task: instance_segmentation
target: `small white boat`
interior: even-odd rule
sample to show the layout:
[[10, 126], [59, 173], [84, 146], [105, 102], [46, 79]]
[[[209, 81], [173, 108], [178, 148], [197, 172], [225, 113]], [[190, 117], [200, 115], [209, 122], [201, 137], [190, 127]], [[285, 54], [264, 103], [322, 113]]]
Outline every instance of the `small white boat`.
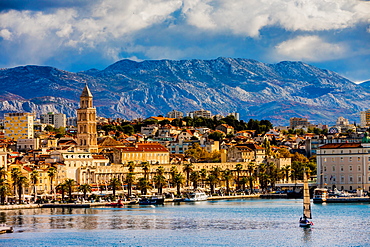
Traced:
[[300, 218], [299, 223], [300, 227], [311, 227], [313, 224], [313, 222], [308, 220], [308, 219], [312, 219], [311, 210], [311, 206], [309, 190], [307, 178], [305, 171], [304, 173], [304, 184], [303, 197], [304, 195], [303, 202], [303, 217]]
[[206, 201], [208, 197], [204, 192], [192, 192], [194, 193], [190, 193], [187, 198], [184, 198], [184, 201], [187, 202], [202, 201]]

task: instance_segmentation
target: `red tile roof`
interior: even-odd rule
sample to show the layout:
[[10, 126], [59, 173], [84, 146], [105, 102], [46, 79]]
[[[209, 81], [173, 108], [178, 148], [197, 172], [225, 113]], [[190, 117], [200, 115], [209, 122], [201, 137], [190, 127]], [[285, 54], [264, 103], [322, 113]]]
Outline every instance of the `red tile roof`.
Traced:
[[360, 148], [362, 147], [361, 143], [333, 143], [329, 144], [326, 144], [318, 148], [323, 149], [333, 149], [350, 148]]

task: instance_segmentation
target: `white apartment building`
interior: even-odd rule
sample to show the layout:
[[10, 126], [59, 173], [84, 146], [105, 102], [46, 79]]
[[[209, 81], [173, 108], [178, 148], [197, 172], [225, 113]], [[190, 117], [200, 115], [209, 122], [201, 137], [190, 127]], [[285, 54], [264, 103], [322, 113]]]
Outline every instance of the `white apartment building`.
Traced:
[[193, 118], [198, 117], [211, 118], [212, 116], [211, 111], [205, 110], [201, 109], [203, 110], [201, 110], [190, 112], [189, 111], [188, 116]]
[[340, 190], [354, 190], [361, 187], [365, 191], [370, 191], [370, 143], [330, 143], [319, 147], [317, 151], [317, 177], [318, 187], [332, 189], [336, 188]]
[[183, 117], [183, 113], [179, 111], [174, 110], [169, 112], [168, 112], [166, 116], [168, 118], [181, 118]]
[[54, 114], [56, 113], [53, 112], [49, 112], [49, 113], [40, 115], [40, 122], [43, 124], [53, 125], [55, 128], [66, 127], [66, 115], [61, 113]]
[[365, 111], [361, 111], [360, 114], [360, 125], [363, 127], [370, 126], [370, 109], [369, 109]]

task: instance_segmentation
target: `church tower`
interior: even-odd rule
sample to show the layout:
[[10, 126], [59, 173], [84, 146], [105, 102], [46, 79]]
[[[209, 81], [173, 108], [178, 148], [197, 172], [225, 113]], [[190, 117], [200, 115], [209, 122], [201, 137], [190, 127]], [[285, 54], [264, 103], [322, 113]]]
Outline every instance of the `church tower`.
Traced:
[[86, 151], [94, 153], [98, 152], [97, 140], [96, 121], [96, 110], [93, 106], [93, 97], [87, 85], [86, 85], [81, 94], [80, 99], [80, 107], [77, 111], [77, 129], [78, 127], [77, 136], [77, 143], [79, 148]]

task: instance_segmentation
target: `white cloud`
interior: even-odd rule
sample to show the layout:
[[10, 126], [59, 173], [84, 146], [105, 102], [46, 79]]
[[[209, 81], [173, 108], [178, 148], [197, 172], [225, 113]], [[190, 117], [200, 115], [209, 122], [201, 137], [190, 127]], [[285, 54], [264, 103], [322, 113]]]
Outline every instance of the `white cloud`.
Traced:
[[326, 42], [317, 36], [299, 36], [295, 38], [281, 43], [275, 47], [277, 55], [279, 59], [296, 60], [310, 61], [313, 62], [319, 61], [332, 60], [337, 59], [342, 57], [346, 54], [347, 50], [346, 45], [339, 44], [335, 44]]
[[7, 29], [3, 29], [1, 30], [0, 31], [0, 37], [1, 37], [6, 40], [11, 40], [12, 36], [12, 33]]
[[370, 2], [366, 2], [358, 0], [258, 0], [235, 0], [231, 1], [217, 0], [184, 0], [184, 6], [183, 11], [187, 18], [188, 23], [199, 28], [224, 31], [230, 31], [236, 34], [254, 37], [258, 36], [261, 29], [266, 26], [277, 25], [287, 30], [294, 31], [300, 30], [305, 31], [315, 31], [339, 29], [350, 27], [359, 22], [369, 22], [370, 10]]

